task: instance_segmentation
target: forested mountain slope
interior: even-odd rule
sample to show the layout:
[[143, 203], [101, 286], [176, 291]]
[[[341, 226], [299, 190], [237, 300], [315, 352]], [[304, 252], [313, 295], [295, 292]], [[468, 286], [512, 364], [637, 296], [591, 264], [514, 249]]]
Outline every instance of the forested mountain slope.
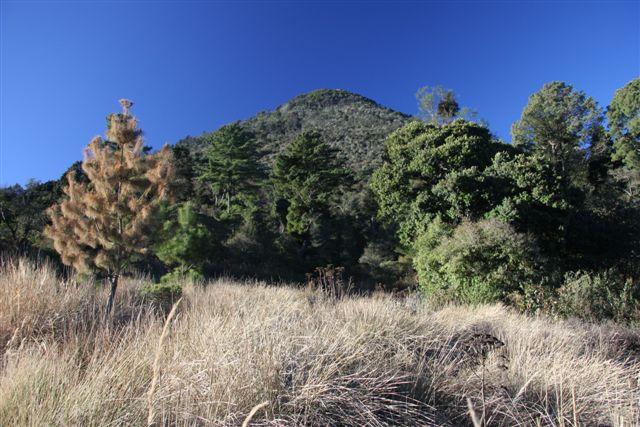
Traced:
[[[360, 95], [346, 91], [322, 89], [298, 96], [272, 111], [259, 113], [254, 117], [240, 123], [240, 125], [254, 134], [265, 162], [269, 163], [277, 153], [303, 131], [319, 131], [327, 143], [341, 151], [347, 164], [355, 171], [368, 173], [381, 164], [385, 138], [393, 131], [412, 120], [411, 116], [384, 107], [372, 100]], [[187, 146], [193, 154], [202, 153], [205, 146], [202, 141], [207, 134], [196, 137], [186, 137], [177, 144]]]

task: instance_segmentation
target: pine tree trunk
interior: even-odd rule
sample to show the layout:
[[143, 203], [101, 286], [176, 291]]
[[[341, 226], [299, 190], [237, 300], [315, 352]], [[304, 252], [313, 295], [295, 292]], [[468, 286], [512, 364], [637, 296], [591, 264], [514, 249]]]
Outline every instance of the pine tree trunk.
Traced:
[[110, 292], [107, 303], [105, 311], [105, 317], [108, 318], [110, 317], [112, 309], [118, 282], [119, 275], [115, 275], [109, 278], [110, 286]]

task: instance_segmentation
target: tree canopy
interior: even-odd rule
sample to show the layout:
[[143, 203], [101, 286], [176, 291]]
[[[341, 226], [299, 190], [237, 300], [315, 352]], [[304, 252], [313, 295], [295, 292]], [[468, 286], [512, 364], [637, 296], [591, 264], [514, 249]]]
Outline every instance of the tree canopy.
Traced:
[[461, 107], [453, 90], [447, 89], [440, 86], [428, 87], [430, 86], [424, 86], [417, 91], [416, 98], [418, 102], [419, 117], [427, 123], [435, 125], [449, 123], [454, 120], [461, 118], [469, 120], [475, 117], [478, 114], [467, 107]]
[[206, 136], [204, 140], [207, 145], [204, 164], [197, 168], [197, 181], [201, 200], [212, 205], [216, 211], [225, 216], [238, 215], [250, 209], [256, 202], [256, 192], [263, 174], [258, 159], [258, 153], [253, 135], [235, 123], [223, 127], [218, 131]]
[[640, 202], [640, 78], [631, 81], [615, 93], [612, 101], [607, 110], [607, 116], [609, 124], [609, 133], [613, 141], [613, 159], [622, 164], [613, 173], [617, 180], [624, 183], [626, 198], [634, 203]]
[[128, 113], [133, 102], [122, 99], [123, 113], [109, 115], [107, 140], [97, 137], [93, 139], [86, 149], [82, 168], [88, 180], [88, 185], [77, 181], [73, 172], [67, 174], [68, 184], [64, 189], [65, 197], [49, 209], [51, 224], [45, 227], [45, 234], [53, 240], [54, 246], [65, 264], [73, 266], [79, 271], [99, 270], [105, 273], [111, 284], [111, 291], [106, 311], [110, 313], [119, 277], [130, 264], [134, 255], [147, 253], [151, 246], [155, 221], [154, 214], [161, 203], [170, 197], [172, 173], [171, 150], [166, 146], [157, 154], [144, 153], [144, 141], [136, 119]]
[[542, 89], [532, 95], [519, 120], [512, 125], [513, 144], [526, 150], [540, 153], [552, 164], [557, 174], [567, 180], [579, 181], [586, 179], [587, 162], [590, 152], [597, 151], [603, 120], [603, 112], [596, 102], [582, 92], [574, 90], [572, 86], [563, 82], [555, 81], [544, 85]]
[[385, 164], [373, 174], [371, 187], [377, 199], [381, 218], [399, 224], [399, 236], [402, 243], [409, 247], [420, 233], [424, 232], [429, 222], [439, 216], [446, 222], [455, 223], [464, 218], [479, 218], [495, 206], [496, 192], [492, 186], [492, 182], [483, 175], [483, 171], [491, 165], [496, 153], [509, 151], [510, 147], [493, 139], [488, 129], [481, 125], [463, 120], [458, 120], [440, 126], [414, 122], [394, 132], [387, 140]]
[[271, 178], [273, 185], [275, 201], [275, 208], [288, 233], [301, 237], [308, 235], [314, 222], [329, 213], [331, 206], [337, 202], [339, 196], [344, 189], [347, 172], [337, 157], [337, 151], [324, 143], [320, 134], [316, 132], [307, 132], [302, 134], [289, 145], [285, 149], [275, 160], [272, 171]]
[[630, 81], [628, 84], [616, 91], [612, 101], [607, 110], [607, 116], [609, 124], [609, 131], [614, 141], [615, 152], [614, 153], [614, 158], [622, 161], [627, 168], [640, 169], [640, 78]]

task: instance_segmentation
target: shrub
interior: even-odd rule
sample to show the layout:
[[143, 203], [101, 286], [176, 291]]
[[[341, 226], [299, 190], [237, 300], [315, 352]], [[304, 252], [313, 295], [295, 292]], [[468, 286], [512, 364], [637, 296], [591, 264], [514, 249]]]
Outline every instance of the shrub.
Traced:
[[415, 275], [410, 258], [405, 256], [399, 256], [391, 242], [370, 242], [364, 249], [359, 261], [360, 266], [367, 272], [369, 280], [371, 280], [376, 287], [384, 289], [388, 291], [399, 291], [411, 288], [415, 288], [416, 284]]
[[192, 202], [186, 202], [178, 206], [175, 218], [165, 222], [162, 235], [161, 242], [156, 249], [157, 256], [164, 263], [174, 269], [162, 278], [163, 282], [182, 278], [184, 276], [198, 279], [202, 278], [202, 272], [208, 256], [213, 250], [213, 237], [207, 228], [203, 223], [203, 219]]
[[421, 288], [430, 296], [436, 299], [443, 299], [475, 304], [507, 299], [510, 294], [521, 292], [527, 284], [536, 284], [540, 279], [539, 257], [535, 241], [529, 236], [518, 233], [509, 225], [493, 219], [476, 222], [465, 221], [455, 228], [449, 226], [438, 220], [433, 221], [425, 233], [417, 240], [414, 264], [417, 271]]
[[149, 284], [142, 287], [140, 291], [142, 298], [150, 302], [164, 311], [168, 310], [182, 295], [182, 286], [175, 283], [161, 283], [159, 284]]
[[555, 311], [563, 317], [575, 317], [590, 321], [601, 321], [607, 319], [612, 319], [623, 322], [640, 321], [640, 286], [636, 281], [613, 270], [608, 270], [600, 273], [594, 273], [580, 272], [567, 274], [564, 285], [558, 291], [557, 301]]
[[549, 314], [553, 314], [555, 311], [555, 306], [557, 303], [557, 296], [555, 291], [552, 287], [543, 285], [524, 285], [522, 291], [523, 292], [514, 292], [508, 295], [508, 303], [520, 312], [535, 315], [542, 313]]
[[195, 269], [191, 268], [177, 268], [164, 275], [160, 279], [161, 284], [170, 284], [179, 282], [183, 281], [194, 282], [200, 282], [204, 280], [204, 275], [199, 271]]

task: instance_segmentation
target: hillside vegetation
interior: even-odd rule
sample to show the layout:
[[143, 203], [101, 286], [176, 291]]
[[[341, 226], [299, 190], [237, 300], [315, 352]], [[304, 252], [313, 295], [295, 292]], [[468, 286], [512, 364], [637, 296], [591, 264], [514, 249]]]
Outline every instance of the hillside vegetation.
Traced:
[[[271, 111], [262, 112], [247, 120], [238, 123], [241, 127], [254, 135], [264, 161], [268, 163], [303, 131], [320, 131], [329, 145], [338, 150], [340, 155], [353, 170], [368, 174], [382, 163], [385, 139], [392, 132], [412, 120], [411, 116], [384, 107], [369, 98], [343, 90], [322, 89], [298, 96]], [[198, 137], [190, 137], [178, 142], [178, 145], [185, 145], [197, 156], [206, 149], [206, 134]]]
[[502, 303], [527, 313], [600, 322], [609, 319], [632, 325], [640, 320], [640, 79], [632, 80], [616, 91], [606, 109], [582, 91], [565, 82], [551, 81], [532, 94], [513, 127], [511, 144], [497, 139], [485, 122], [475, 120], [474, 112], [458, 104], [454, 92], [436, 86], [418, 91], [419, 117], [412, 117], [387, 109], [367, 98], [341, 90], [319, 90], [295, 98], [274, 110], [156, 151], [147, 148], [130, 100], [120, 100], [122, 112], [109, 114], [105, 137], [92, 140], [82, 163], [72, 166], [61, 182], [0, 188], [0, 252], [55, 259], [80, 271], [108, 281], [111, 290], [108, 302], [117, 298], [118, 279], [134, 271], [143, 271], [170, 287], [184, 275], [201, 280], [224, 276], [299, 283], [328, 274], [337, 274], [356, 291], [419, 289], [431, 301], [475, 304]]
[[222, 279], [203, 285], [184, 283], [183, 299], [171, 315], [138, 292], [147, 279], [126, 279], [112, 319], [105, 324], [102, 315], [103, 290], [74, 277], [61, 281], [49, 266], [5, 259], [0, 266], [0, 425], [100, 425], [240, 425], [259, 403], [250, 425], [357, 425], [458, 426], [473, 425], [473, 416], [495, 426], [566, 426], [589, 425], [631, 426], [640, 423], [640, 397], [638, 386], [640, 363], [640, 336], [637, 331], [612, 324], [595, 325], [526, 317], [500, 305], [431, 307], [415, 295], [398, 299], [388, 294], [337, 299], [319, 290], [269, 286], [258, 282], [235, 282]]

